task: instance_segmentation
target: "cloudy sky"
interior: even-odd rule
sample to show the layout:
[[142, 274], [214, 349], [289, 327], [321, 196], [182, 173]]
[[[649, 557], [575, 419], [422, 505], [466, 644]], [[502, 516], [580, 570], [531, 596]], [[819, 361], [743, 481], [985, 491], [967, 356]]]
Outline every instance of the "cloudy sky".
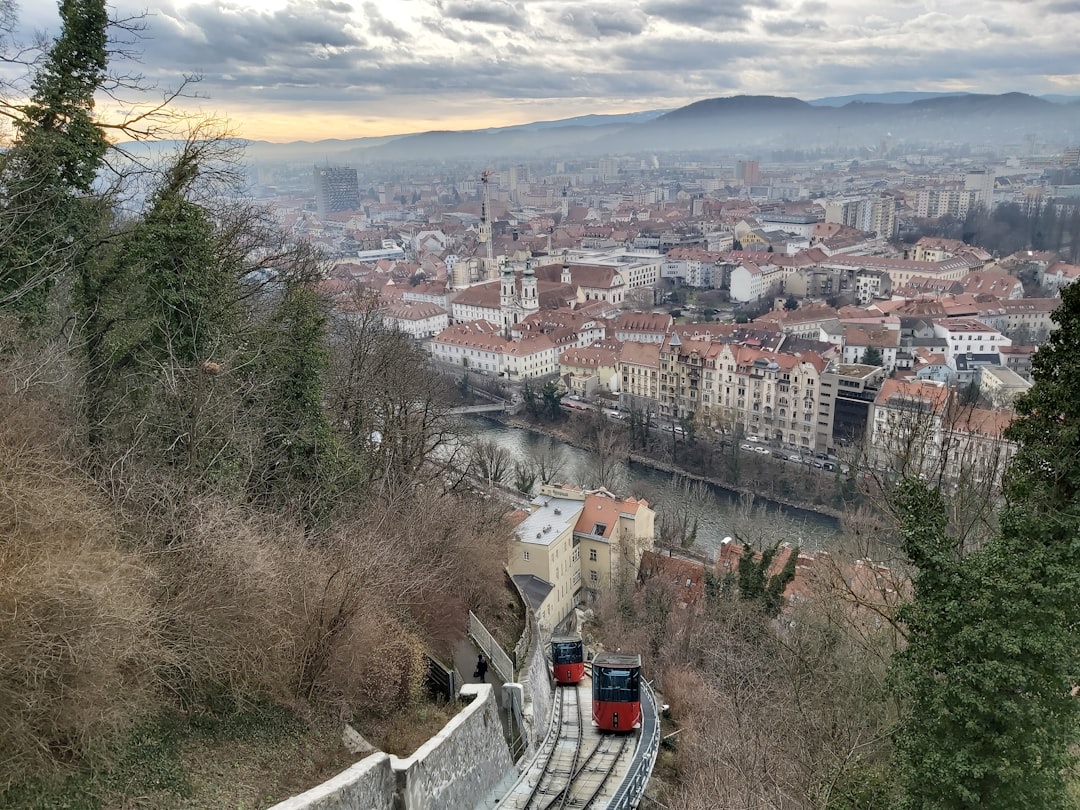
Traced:
[[[435, 129], [465, 129], [581, 115], [673, 107], [703, 98], [737, 94], [789, 95], [805, 99], [862, 92], [928, 90], [1080, 94], [1080, 0], [357, 0], [168, 0], [130, 7], [150, 12], [139, 70], [165, 87], [184, 74], [201, 74], [202, 110], [222, 116], [244, 137], [283, 140], [379, 135]], [[46, 0], [21, 0], [22, 30], [57, 32], [56, 5]]]

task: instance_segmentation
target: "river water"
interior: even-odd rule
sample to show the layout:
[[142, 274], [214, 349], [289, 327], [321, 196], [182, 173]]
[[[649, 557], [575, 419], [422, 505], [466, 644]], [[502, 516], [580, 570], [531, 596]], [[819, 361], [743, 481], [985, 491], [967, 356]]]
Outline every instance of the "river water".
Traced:
[[[840, 531], [837, 519], [819, 513], [784, 506], [761, 499], [752, 509], [741, 494], [713, 485], [687, 486], [685, 479], [644, 465], [619, 462], [613, 478], [618, 481], [615, 494], [646, 498], [657, 512], [658, 529], [664, 520], [675, 520], [687, 512], [698, 525], [693, 550], [711, 556], [716, 552], [723, 538], [730, 537], [756, 545], [769, 544], [777, 540], [791, 542], [806, 550], [815, 550], [830, 547]], [[574, 483], [587, 483], [595, 467], [588, 452], [552, 439], [547, 436], [481, 416], [470, 415], [463, 418], [464, 422], [475, 430], [477, 438], [489, 439], [505, 449], [517, 460], [529, 460], [543, 445], [552, 444], [564, 459], [563, 473], [556, 479]]]

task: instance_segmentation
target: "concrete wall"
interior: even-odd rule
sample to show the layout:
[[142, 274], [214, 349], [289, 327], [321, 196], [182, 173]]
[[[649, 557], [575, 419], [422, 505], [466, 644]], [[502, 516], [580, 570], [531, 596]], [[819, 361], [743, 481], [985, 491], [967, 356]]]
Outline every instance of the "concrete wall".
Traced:
[[396, 777], [391, 766], [391, 756], [380, 752], [367, 757], [331, 779], [304, 793], [273, 806], [270, 810], [361, 810], [394, 810]]
[[398, 791], [402, 797], [404, 810], [472, 810], [480, 797], [486, 795], [514, 771], [500, 720], [492, 686], [487, 684], [468, 684], [461, 689], [462, 697], [475, 696], [475, 700], [410, 757], [403, 759], [391, 757], [392, 767], [397, 775]]
[[472, 810], [480, 797], [486, 795], [515, 772], [498, 714], [493, 687], [488, 684], [470, 684], [462, 687], [461, 697], [473, 700], [435, 736], [408, 758], [400, 758], [382, 753], [373, 754], [319, 786], [274, 806], [271, 810], [435, 810]]
[[551, 674], [545, 654], [545, 646], [539, 643], [539, 634], [537, 634], [519, 676], [525, 692], [525, 720], [530, 750], [536, 750], [547, 733], [552, 700], [552, 685]]

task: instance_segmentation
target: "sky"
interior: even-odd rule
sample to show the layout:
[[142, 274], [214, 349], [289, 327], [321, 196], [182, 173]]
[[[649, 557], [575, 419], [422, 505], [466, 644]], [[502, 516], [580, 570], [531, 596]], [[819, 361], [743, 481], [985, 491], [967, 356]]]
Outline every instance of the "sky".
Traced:
[[[128, 5], [122, 0], [112, 6], [119, 16], [148, 11], [137, 71], [163, 88], [175, 86], [185, 74], [199, 74], [198, 98], [188, 108], [222, 118], [238, 136], [275, 141], [365, 137], [440, 129], [472, 129], [600, 113], [617, 113], [676, 107], [705, 98], [743, 94], [794, 96], [802, 99], [897, 90], [1080, 94], [1080, 0], [366, 0], [170, 0]], [[57, 6], [48, 0], [20, 0], [19, 29], [57, 35]]]

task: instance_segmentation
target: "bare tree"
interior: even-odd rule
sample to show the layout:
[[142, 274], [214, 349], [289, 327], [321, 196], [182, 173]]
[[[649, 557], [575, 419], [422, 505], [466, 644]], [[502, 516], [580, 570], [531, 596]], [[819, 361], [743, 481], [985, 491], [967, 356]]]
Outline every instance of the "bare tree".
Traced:
[[491, 485], [501, 485], [505, 480], [513, 465], [513, 459], [510, 452], [493, 440], [487, 439], [473, 441], [471, 449], [471, 459], [476, 476], [486, 481]]
[[661, 546], [670, 549], [690, 549], [697, 539], [699, 526], [707, 510], [714, 500], [707, 484], [701, 481], [678, 475], [673, 475], [659, 494], [656, 519], [657, 540]]
[[544, 484], [556, 482], [566, 469], [567, 459], [562, 444], [545, 435], [529, 448], [529, 460], [536, 473], [537, 478]]

